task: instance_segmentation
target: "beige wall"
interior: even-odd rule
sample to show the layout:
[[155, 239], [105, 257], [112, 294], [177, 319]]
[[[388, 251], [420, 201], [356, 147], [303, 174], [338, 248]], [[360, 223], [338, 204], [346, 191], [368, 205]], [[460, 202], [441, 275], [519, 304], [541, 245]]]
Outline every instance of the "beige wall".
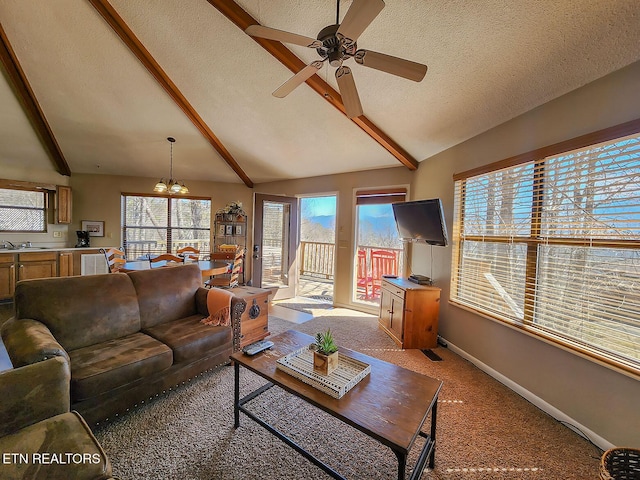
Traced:
[[[413, 245], [413, 272], [432, 274], [443, 291], [440, 320], [440, 334], [450, 342], [509, 381], [514, 382], [612, 444], [640, 447], [640, 381], [627, 376], [502, 325], [469, 312], [448, 303], [451, 261], [451, 247], [433, 247], [433, 266], [429, 246]], [[640, 61], [628, 67], [553, 101], [422, 162], [416, 175], [412, 190], [414, 199], [440, 197], [443, 201], [448, 229], [451, 236], [453, 205], [453, 174], [515, 155], [640, 117]]]
[[[30, 241], [36, 246], [51, 247], [67, 247], [68, 232], [72, 231], [68, 225], [60, 224], [48, 223], [47, 228], [47, 233], [37, 233], [33, 234], [23, 233], [0, 233], [0, 240], [6, 240], [16, 244], [24, 243]], [[58, 174], [54, 169], [53, 164], [50, 169], [42, 169], [26, 168], [3, 164], [2, 159], [0, 159], [0, 165], [1, 169], [0, 178], [38, 183], [69, 186], [70, 177]], [[60, 232], [61, 237], [54, 237], [54, 232]], [[53, 220], [53, 215], [49, 215], [49, 221]], [[75, 241], [75, 232], [73, 235]]]
[[[105, 237], [91, 237], [91, 247], [118, 246], [122, 244], [121, 231], [121, 193], [151, 193], [158, 179], [154, 178], [147, 178], [82, 174], [73, 174], [70, 183], [73, 194], [73, 222], [70, 226], [71, 243], [75, 243], [75, 231], [80, 229], [81, 220], [99, 220], [105, 222]], [[212, 198], [212, 213], [231, 202], [240, 201], [251, 216], [252, 195], [252, 190], [241, 183], [236, 184], [190, 181], [186, 183], [190, 190], [190, 195]], [[248, 236], [251, 237], [251, 217], [248, 220], [249, 227]]]
[[[337, 216], [336, 221], [337, 237], [336, 271], [334, 285], [334, 301], [335, 305], [347, 306], [352, 305], [351, 296], [351, 285], [353, 281], [355, 225], [355, 215], [354, 194], [356, 189], [368, 187], [409, 186], [412, 180], [414, 173], [403, 166], [398, 167], [337, 175], [325, 176], [261, 184], [255, 185], [255, 192], [260, 193], [274, 194], [292, 196], [329, 193], [337, 195]], [[367, 310], [363, 306], [357, 306], [361, 310]]]

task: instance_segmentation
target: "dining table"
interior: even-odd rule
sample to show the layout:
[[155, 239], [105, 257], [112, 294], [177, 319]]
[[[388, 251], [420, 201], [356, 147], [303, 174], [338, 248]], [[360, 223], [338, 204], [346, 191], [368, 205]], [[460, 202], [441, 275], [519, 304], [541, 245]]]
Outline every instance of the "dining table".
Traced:
[[[135, 260], [124, 263], [120, 269], [123, 272], [128, 272], [142, 270], [147, 270], [153, 268], [177, 267], [190, 264], [195, 262], [178, 263], [161, 261], [153, 264], [148, 260]], [[219, 260], [200, 260], [197, 263], [201, 271], [203, 277], [207, 276], [210, 277], [227, 273], [231, 265], [231, 261]]]

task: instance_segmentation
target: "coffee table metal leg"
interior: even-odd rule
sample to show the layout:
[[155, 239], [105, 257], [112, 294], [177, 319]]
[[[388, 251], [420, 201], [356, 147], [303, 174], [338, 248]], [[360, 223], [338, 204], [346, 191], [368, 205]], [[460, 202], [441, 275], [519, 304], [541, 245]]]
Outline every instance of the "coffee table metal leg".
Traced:
[[234, 362], [234, 428], [238, 428], [240, 424], [239, 425], [240, 408], [239, 401], [240, 403], [239, 386], [239, 367], [240, 367], [238, 362]]
[[398, 480], [404, 480], [405, 476], [407, 458], [407, 454], [406, 454], [402, 452], [393, 450], [396, 455], [398, 460]]
[[436, 432], [437, 412], [438, 400], [437, 402], [437, 395], [434, 400], [433, 405], [431, 411], [431, 428], [430, 435], [431, 441], [435, 444], [431, 452], [429, 460], [429, 468], [434, 470], [435, 464], [435, 452]]

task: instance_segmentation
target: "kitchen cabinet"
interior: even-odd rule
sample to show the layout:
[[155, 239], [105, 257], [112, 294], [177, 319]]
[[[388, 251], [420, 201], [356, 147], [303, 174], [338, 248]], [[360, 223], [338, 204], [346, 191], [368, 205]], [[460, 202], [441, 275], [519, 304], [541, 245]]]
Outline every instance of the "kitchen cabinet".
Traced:
[[18, 270], [17, 281], [31, 279], [57, 277], [57, 252], [53, 251], [41, 252], [17, 253]]
[[56, 188], [56, 223], [61, 224], [70, 224], [72, 216], [72, 198], [71, 187], [58, 185]]
[[40, 249], [24, 250], [0, 253], [0, 301], [9, 301], [13, 298], [16, 281], [41, 278], [73, 276], [81, 274], [82, 255], [100, 254], [99, 249], [86, 249], [48, 249], [44, 250]]
[[4, 254], [0, 254], [0, 299], [5, 299], [13, 297], [16, 279], [15, 272], [15, 259], [13, 254]]
[[74, 275], [74, 255], [73, 251], [60, 251], [58, 255], [58, 276], [63, 277], [70, 276]]

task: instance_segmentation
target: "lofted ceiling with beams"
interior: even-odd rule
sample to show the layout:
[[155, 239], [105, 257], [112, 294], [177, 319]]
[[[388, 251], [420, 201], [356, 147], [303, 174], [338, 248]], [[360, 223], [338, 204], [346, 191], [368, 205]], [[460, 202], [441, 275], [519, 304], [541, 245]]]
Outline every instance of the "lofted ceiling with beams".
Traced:
[[[304, 65], [320, 58], [314, 49], [251, 38], [242, 29], [254, 23], [315, 38], [320, 29], [336, 22], [335, 0], [1, 0], [0, 4], [0, 24], [2, 28], [0, 95], [0, 165], [55, 170], [62, 174], [89, 173], [155, 177], [169, 174], [169, 136], [174, 137], [174, 174], [181, 179], [252, 184], [402, 165], [411, 169], [435, 154], [640, 59], [640, 3], [636, 0], [487, 0], [472, 2], [462, 0], [390, 1], [359, 38], [357, 46], [429, 65], [425, 79], [417, 83], [357, 64], [352, 58], [345, 62], [352, 70], [365, 114], [351, 121], [344, 113], [334, 74], [335, 68], [328, 65], [282, 100], [270, 94]], [[348, 10], [352, 0], [340, 1], [340, 19]]]

